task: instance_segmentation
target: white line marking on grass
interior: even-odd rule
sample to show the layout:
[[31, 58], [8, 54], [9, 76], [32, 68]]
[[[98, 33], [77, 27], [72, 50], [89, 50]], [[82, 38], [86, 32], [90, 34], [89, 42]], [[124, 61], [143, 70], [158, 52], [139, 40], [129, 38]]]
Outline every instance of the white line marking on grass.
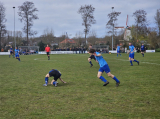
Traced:
[[[140, 63], [152, 64], [159, 65], [160, 65], [160, 64], [147, 62], [140, 61]], [[118, 60], [125, 61], [129, 61], [129, 60], [117, 59]]]
[[44, 60], [44, 58], [37, 58], [33, 60], [44, 61], [58, 61], [56, 60]]

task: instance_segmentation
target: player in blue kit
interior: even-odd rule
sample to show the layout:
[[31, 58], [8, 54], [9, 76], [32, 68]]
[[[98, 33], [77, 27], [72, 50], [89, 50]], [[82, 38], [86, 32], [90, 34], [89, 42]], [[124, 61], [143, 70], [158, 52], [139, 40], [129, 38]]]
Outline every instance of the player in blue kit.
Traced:
[[140, 61], [138, 61], [134, 59], [134, 54], [135, 48], [130, 42], [129, 45], [129, 60], [131, 64], [131, 66], [133, 66], [132, 61], [137, 62], [139, 66], [139, 62]]
[[42, 86], [46, 86], [50, 83], [48, 83], [48, 78], [53, 76], [55, 78], [51, 81], [51, 85], [54, 85], [56, 88], [58, 81], [57, 83], [58, 77], [63, 83], [67, 83], [65, 82], [61, 79], [61, 72], [55, 69], [51, 69], [53, 70], [49, 71], [48, 75], [47, 73], [45, 79], [45, 84]]
[[118, 43], [117, 45], [117, 56], [118, 58], [118, 53], [121, 57], [120, 51], [120, 47]]
[[106, 86], [108, 84], [110, 83], [102, 76], [103, 71], [104, 72], [105, 71], [109, 77], [110, 77], [116, 81], [116, 86], [118, 87], [120, 83], [120, 82], [114, 75], [110, 73], [110, 69], [107, 63], [103, 58], [100, 53], [95, 51], [95, 49], [90, 49], [89, 52], [90, 54], [95, 56], [96, 60], [99, 62], [100, 68], [98, 72], [97, 77], [103, 81], [104, 83], [103, 87], [104, 86]]
[[13, 49], [11, 45], [10, 50], [10, 52], [9, 59], [11, 54], [12, 55], [14, 59]]
[[19, 53], [19, 48], [18, 50], [16, 46], [15, 53], [15, 58], [19, 60], [20, 62]]
[[144, 58], [144, 56], [145, 48], [143, 44], [141, 46], [141, 53]]

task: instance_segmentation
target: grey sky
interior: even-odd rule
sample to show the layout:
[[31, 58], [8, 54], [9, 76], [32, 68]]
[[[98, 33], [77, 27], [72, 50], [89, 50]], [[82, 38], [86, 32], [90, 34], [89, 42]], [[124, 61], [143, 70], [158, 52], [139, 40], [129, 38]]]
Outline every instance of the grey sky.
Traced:
[[[133, 12], [137, 10], [142, 9], [146, 11], [147, 13], [147, 20], [149, 21], [150, 25], [151, 26], [155, 26], [154, 19], [155, 14], [157, 9], [160, 9], [160, 0], [32, 0], [35, 6], [39, 11], [40, 12], [37, 12], [39, 19], [34, 21], [34, 25], [33, 25], [32, 29], [37, 31], [39, 33], [35, 36], [39, 36], [43, 34], [44, 29], [48, 28], [51, 29], [51, 27], [54, 31], [55, 36], [59, 36], [67, 32], [70, 37], [74, 37], [76, 33], [81, 32], [83, 32], [84, 28], [84, 26], [82, 26], [82, 20], [81, 15], [77, 13], [77, 12], [81, 5], [90, 4], [95, 8], [94, 17], [95, 15], [96, 24], [92, 25], [91, 30], [92, 30], [96, 31], [97, 37], [103, 37], [107, 34], [106, 24], [108, 20], [107, 14], [108, 14], [112, 11], [111, 7], [114, 7], [114, 11], [121, 12], [120, 16], [118, 16], [118, 20], [117, 22], [118, 26], [125, 26], [126, 22], [127, 14], [129, 15], [129, 20], [128, 25], [130, 25], [134, 24], [134, 19], [132, 16]], [[2, 0], [1, 2], [3, 3], [6, 9], [6, 17], [7, 21], [6, 24], [7, 30], [14, 30], [14, 15], [13, 6], [17, 7], [16, 8], [15, 10], [16, 12], [16, 31], [21, 31], [24, 25], [17, 19], [19, 18], [17, 13], [18, 11], [18, 6], [22, 5], [25, 0]]]

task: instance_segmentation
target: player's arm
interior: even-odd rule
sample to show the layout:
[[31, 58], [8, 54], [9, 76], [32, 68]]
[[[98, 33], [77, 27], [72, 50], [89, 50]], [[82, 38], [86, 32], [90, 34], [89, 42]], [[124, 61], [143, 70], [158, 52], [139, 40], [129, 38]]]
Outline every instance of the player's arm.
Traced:
[[136, 52], [134, 51], [137, 49], [134, 48], [133, 52], [130, 53]]
[[58, 78], [64, 83], [68, 83], [64, 81], [60, 78], [62, 77]]

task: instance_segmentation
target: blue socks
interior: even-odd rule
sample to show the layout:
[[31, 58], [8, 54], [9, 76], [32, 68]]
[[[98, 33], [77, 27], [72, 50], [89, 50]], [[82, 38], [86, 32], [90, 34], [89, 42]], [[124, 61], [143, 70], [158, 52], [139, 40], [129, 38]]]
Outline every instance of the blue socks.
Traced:
[[118, 53], [117, 56], [118, 58]]
[[133, 65], [132, 62], [132, 60], [130, 60], [131, 65]]
[[92, 65], [92, 64], [91, 60], [89, 63]]
[[56, 81], [54, 81], [53, 84], [54, 86], [56, 83]]
[[119, 83], [119, 81], [114, 75], [113, 79], [118, 83]]
[[20, 58], [17, 59], [20, 61]]
[[102, 76], [98, 77], [104, 82], [108, 81]]
[[47, 86], [48, 84], [48, 77], [45, 77], [45, 82]]
[[134, 62], [138, 62], [138, 61], [134, 59]]

